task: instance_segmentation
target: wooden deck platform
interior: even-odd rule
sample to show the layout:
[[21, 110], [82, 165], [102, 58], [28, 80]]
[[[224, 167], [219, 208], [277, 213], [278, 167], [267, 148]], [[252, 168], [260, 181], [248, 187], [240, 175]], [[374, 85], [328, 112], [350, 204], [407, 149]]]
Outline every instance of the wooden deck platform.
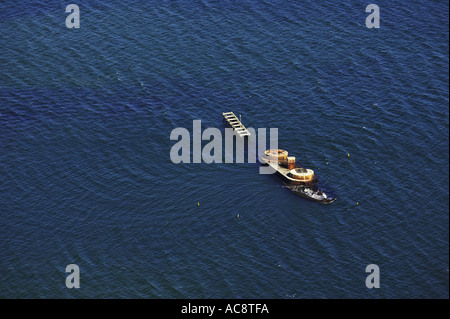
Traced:
[[250, 133], [233, 112], [224, 112], [223, 115], [224, 121], [226, 121], [237, 133], [240, 137], [244, 137], [246, 136], [250, 137]]

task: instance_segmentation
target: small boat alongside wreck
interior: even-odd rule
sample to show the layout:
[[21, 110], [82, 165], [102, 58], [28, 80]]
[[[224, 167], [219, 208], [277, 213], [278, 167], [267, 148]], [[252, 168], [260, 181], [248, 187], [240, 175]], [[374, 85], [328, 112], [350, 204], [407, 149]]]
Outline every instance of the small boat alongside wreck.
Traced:
[[313, 170], [303, 167], [295, 163], [295, 157], [289, 155], [288, 151], [281, 149], [270, 149], [265, 151], [264, 155], [261, 159], [262, 164], [271, 166], [281, 178], [283, 181], [294, 193], [307, 199], [326, 204], [333, 202], [336, 198], [328, 195], [323, 191], [318, 188], [318, 179]]

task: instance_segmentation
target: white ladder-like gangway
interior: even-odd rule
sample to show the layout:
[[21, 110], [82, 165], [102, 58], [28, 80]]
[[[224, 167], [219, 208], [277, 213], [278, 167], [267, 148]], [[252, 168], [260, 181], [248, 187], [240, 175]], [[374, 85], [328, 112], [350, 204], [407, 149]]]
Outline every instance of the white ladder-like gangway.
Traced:
[[237, 133], [240, 137], [244, 137], [246, 136], [250, 137], [250, 133], [237, 117], [233, 112], [224, 112], [223, 115], [224, 119]]

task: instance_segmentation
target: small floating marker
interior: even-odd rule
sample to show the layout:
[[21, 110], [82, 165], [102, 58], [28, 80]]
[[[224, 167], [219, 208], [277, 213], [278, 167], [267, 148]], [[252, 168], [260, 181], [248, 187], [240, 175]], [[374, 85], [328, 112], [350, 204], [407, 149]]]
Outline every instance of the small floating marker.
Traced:
[[348, 152], [348, 157], [350, 157], [349, 153]]
[[199, 201], [197, 205], [198, 207], [199, 205]]
[[357, 201], [356, 203], [357, 207], [359, 204]]
[[240, 218], [240, 216], [241, 215], [237, 214], [237, 218]]

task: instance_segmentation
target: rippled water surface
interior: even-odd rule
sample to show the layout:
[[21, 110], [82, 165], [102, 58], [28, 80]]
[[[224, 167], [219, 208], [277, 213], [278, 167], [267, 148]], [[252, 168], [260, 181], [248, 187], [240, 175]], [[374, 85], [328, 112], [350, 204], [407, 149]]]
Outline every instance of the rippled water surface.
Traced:
[[[0, 298], [449, 298], [449, 134], [448, 3], [441, 1], [400, 1], [380, 2], [381, 29], [367, 29], [364, 1], [348, 1], [341, 5], [331, 1], [80, 1], [80, 29], [67, 29], [64, 1], [7, 1], [0, 3]], [[339, 197], [332, 205], [320, 205], [292, 194], [275, 176], [259, 175], [257, 164], [174, 164], [170, 161], [171, 131], [178, 126], [192, 130], [192, 120], [201, 119], [203, 128], [216, 127], [223, 131], [221, 113], [233, 110], [249, 128], [279, 128], [279, 146], [289, 151], [304, 165], [315, 170], [324, 186]], [[65, 267], [73, 262], [81, 268], [81, 289], [67, 289]], [[381, 289], [367, 289], [365, 267], [374, 263], [380, 267]]]

